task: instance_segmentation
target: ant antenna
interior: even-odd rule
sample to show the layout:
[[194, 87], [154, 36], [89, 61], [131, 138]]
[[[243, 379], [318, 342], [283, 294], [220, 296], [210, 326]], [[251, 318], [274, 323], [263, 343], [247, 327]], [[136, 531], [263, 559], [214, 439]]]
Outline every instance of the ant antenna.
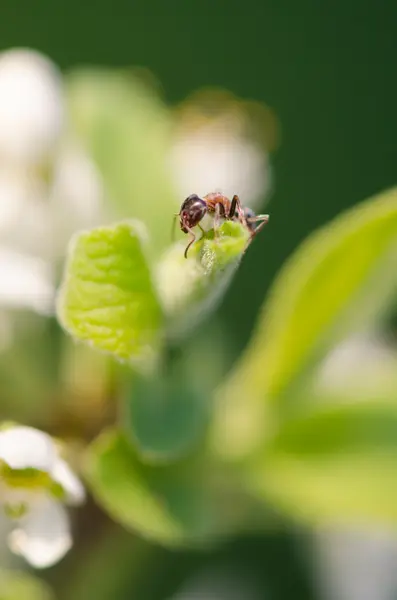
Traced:
[[176, 220], [179, 215], [179, 213], [175, 213], [174, 216], [172, 226], [171, 235], [171, 239], [173, 243], [175, 240], [175, 226]]

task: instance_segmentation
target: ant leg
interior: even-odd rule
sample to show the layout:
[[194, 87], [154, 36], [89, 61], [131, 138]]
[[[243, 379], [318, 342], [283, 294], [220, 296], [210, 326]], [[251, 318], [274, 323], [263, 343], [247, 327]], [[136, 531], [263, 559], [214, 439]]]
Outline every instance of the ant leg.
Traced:
[[247, 221], [249, 224], [259, 222], [260, 224], [253, 230], [251, 234], [251, 238], [255, 237], [263, 228], [268, 222], [269, 220], [269, 215], [256, 215], [258, 216], [248, 218]]
[[239, 201], [239, 197], [236, 195], [234, 195], [232, 199], [229, 211], [228, 218], [230, 220], [234, 218], [237, 204]]
[[214, 232], [214, 237], [215, 239], [219, 237], [220, 217], [222, 216], [221, 214], [223, 209], [223, 215], [225, 214], [223, 205], [219, 204], [216, 204], [215, 206], [214, 227], [213, 226]]
[[242, 208], [240, 200], [238, 196], [234, 195], [232, 200], [230, 209], [229, 214], [229, 219], [233, 219], [235, 214], [236, 209], [237, 210], [239, 217], [241, 223], [248, 229], [249, 229], [249, 225], [248, 225], [246, 217]]
[[263, 228], [268, 222], [269, 220], [269, 215], [257, 215], [257, 216], [249, 218], [247, 220], [249, 224], [257, 222], [261, 223], [253, 230], [249, 230], [251, 231], [249, 240], [248, 240], [244, 249], [243, 254], [244, 254], [254, 238]]
[[[187, 258], [187, 254], [189, 249], [194, 242], [196, 238], [196, 236], [194, 232], [189, 228], [188, 230], [192, 237], [192, 238], [185, 250], [184, 256]], [[200, 229], [202, 233], [200, 240], [205, 236], [205, 232], [201, 225], [199, 223], [198, 226]]]
[[184, 255], [185, 259], [187, 259], [187, 254], [189, 249], [194, 242], [196, 238], [195, 233], [189, 227], [188, 230], [192, 237], [191, 240], [187, 246], [185, 250]]

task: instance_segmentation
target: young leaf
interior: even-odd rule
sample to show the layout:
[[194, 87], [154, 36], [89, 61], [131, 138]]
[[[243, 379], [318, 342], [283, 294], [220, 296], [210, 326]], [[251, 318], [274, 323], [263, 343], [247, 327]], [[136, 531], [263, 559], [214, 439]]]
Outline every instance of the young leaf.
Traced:
[[62, 324], [75, 338], [87, 342], [97, 349], [110, 353], [119, 359], [139, 363], [151, 361], [155, 356], [159, 341], [159, 331], [162, 321], [161, 311], [152, 284], [150, 271], [144, 255], [138, 224], [122, 223], [112, 227], [104, 227], [80, 234], [73, 240], [65, 275], [58, 301], [58, 316]]
[[211, 500], [210, 492], [203, 479], [204, 473], [199, 465], [189, 462], [166, 465], [146, 465], [142, 463], [132, 446], [122, 434], [112, 430], [102, 434], [89, 448], [86, 463], [86, 477], [97, 500], [109, 513], [114, 519], [130, 530], [137, 531], [146, 537], [167, 545], [203, 544], [219, 531], [220, 521]]
[[322, 408], [284, 423], [281, 429], [250, 469], [248, 478], [252, 489], [294, 518], [311, 523], [397, 523], [397, 409], [389, 403], [354, 404]]
[[184, 251], [188, 242], [175, 244], [164, 255], [157, 268], [157, 285], [165, 313], [168, 319], [167, 331], [170, 338], [178, 338], [185, 335], [198, 325], [211, 309], [212, 311], [221, 299], [231, 281], [234, 274], [240, 263], [249, 235], [246, 229], [240, 223], [225, 221], [219, 229], [219, 237], [215, 240], [213, 229], [206, 233], [204, 237], [196, 242], [190, 247], [187, 260], [184, 256]]
[[339, 340], [364, 326], [368, 328], [375, 323], [379, 323], [394, 304], [397, 288], [397, 189], [392, 189], [343, 214], [328, 226], [316, 232], [306, 240], [282, 270], [274, 285], [261, 316], [253, 339], [245, 355], [233, 375], [220, 392], [220, 398], [236, 406], [237, 411], [248, 411], [247, 402], [253, 407], [252, 414], [253, 436], [264, 433], [254, 431], [263, 416], [264, 399], [291, 399], [291, 389], [302, 381], [316, 362]]

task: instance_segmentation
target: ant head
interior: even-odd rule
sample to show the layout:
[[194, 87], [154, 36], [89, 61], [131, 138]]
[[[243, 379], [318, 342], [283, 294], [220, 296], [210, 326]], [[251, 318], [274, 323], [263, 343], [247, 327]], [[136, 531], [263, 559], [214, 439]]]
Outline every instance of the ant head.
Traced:
[[180, 217], [180, 224], [181, 230], [185, 233], [189, 232], [187, 228], [193, 228], [202, 220], [205, 215], [207, 211], [207, 206], [205, 201], [197, 196], [195, 193], [186, 198], [181, 207], [179, 215]]
[[[254, 211], [248, 207], [244, 207], [243, 210], [246, 221], [248, 226], [251, 231], [254, 231], [256, 226], [255, 221], [251, 221], [251, 219], [254, 219], [256, 215]], [[237, 210], [236, 210], [235, 214], [235, 218], [238, 219], [239, 218], [239, 214]]]

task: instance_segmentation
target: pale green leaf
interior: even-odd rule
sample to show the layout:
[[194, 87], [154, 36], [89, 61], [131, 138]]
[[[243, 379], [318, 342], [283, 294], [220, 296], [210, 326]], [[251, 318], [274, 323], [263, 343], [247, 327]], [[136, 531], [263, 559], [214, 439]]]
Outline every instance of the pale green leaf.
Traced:
[[138, 224], [122, 223], [111, 227], [105, 227], [82, 233], [73, 240], [58, 303], [58, 316], [63, 326], [76, 338], [89, 343], [96, 349], [110, 353], [119, 359], [135, 362], [150, 362], [156, 354], [159, 341], [159, 329], [162, 323], [162, 316], [152, 283], [150, 270], [146, 260]]

